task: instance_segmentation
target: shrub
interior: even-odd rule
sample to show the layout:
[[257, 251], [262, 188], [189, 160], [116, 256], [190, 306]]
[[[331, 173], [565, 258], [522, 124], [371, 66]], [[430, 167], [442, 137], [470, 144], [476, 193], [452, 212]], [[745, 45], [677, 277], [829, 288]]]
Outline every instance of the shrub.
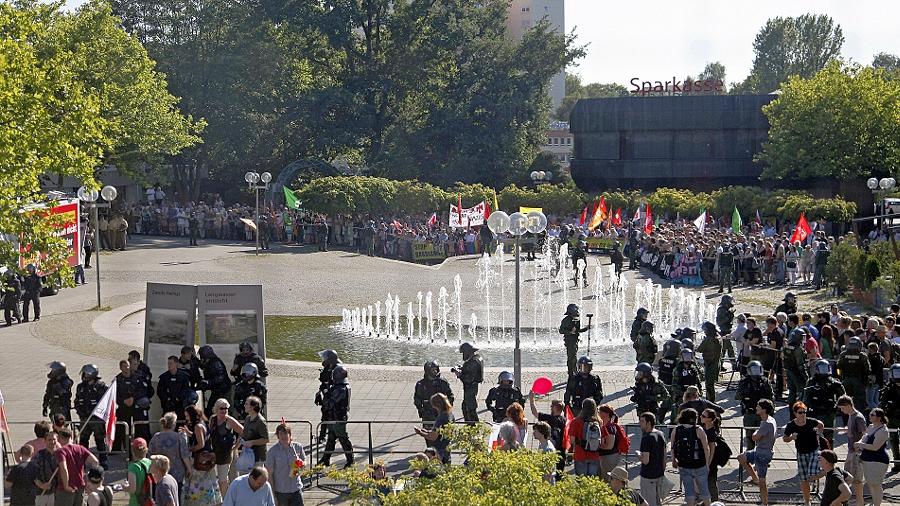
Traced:
[[860, 260], [865, 258], [864, 253], [854, 245], [847, 242], [842, 242], [834, 247], [828, 259], [825, 269], [825, 279], [836, 287], [839, 292], [847, 290], [851, 285], [855, 286], [859, 286], [860, 278], [858, 271], [858, 267]]

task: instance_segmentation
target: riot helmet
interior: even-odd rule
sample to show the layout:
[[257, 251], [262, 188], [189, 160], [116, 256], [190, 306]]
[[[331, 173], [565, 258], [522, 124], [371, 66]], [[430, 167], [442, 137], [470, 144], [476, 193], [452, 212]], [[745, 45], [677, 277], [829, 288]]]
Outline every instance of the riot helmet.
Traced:
[[654, 330], [654, 325], [651, 321], [647, 320], [645, 320], [641, 325], [640, 332], [638, 333], [645, 334], [652, 334]]
[[792, 292], [787, 292], [784, 297], [783, 300], [785, 302], [794, 302], [796, 299], [796, 295]]
[[653, 380], [652, 372], [652, 368], [650, 364], [645, 362], [640, 362], [642, 363], [637, 364], [635, 371], [635, 378], [638, 382], [644, 379]]
[[790, 333], [788, 339], [788, 346], [800, 346], [806, 338], [806, 334], [804, 330], [800, 328], [794, 328]]
[[848, 352], [853, 353], [859, 353], [862, 349], [862, 342], [860, 338], [856, 336], [849, 338], [846, 347]]
[[86, 364], [80, 369], [80, 374], [82, 381], [86, 381], [99, 380], [99, 369], [97, 365], [93, 364]]
[[727, 307], [730, 307], [734, 306], [734, 299], [732, 295], [726, 294], [721, 297], [721, 299], [720, 304]]
[[473, 355], [478, 349], [468, 342], [463, 342], [459, 348], [459, 352], [463, 354], [464, 359], [467, 359]]
[[825, 377], [830, 376], [831, 372], [831, 365], [829, 361], [824, 359], [819, 359], [815, 364], [815, 375], [818, 377]]
[[212, 359], [218, 357], [212, 347], [208, 345], [204, 345], [199, 348], [198, 354], [202, 362], [207, 362]]
[[666, 358], [675, 358], [679, 356], [681, 349], [681, 342], [677, 339], [670, 339], [664, 343], [663, 348], [663, 356]]
[[62, 362], [58, 361], [54, 361], [46, 365], [50, 370], [47, 375], [48, 379], [55, 379], [64, 376], [66, 373], [66, 365]]
[[26, 269], [29, 273], [34, 274], [36, 271], [36, 267], [34, 264], [30, 263], [26, 266]]
[[188, 407], [196, 405], [199, 401], [199, 397], [196, 391], [192, 389], [186, 391], [183, 395], [182, 400], [182, 411]]
[[682, 342], [685, 338], [689, 340], [693, 343], [694, 338], [696, 334], [695, 330], [689, 327], [686, 327], [682, 329], [681, 334]]
[[577, 369], [579, 373], [584, 374], [588, 374], [592, 371], [593, 363], [591, 359], [587, 356], [583, 356], [578, 359], [577, 364]]
[[507, 371], [502, 371], [498, 376], [498, 384], [502, 386], [503, 385], [511, 386], [513, 382], [513, 374]]
[[760, 361], [754, 360], [749, 362], [747, 366], [747, 372], [750, 377], [762, 377], [763, 373], [763, 367]]
[[435, 379], [440, 377], [440, 366], [438, 362], [433, 360], [430, 360], [424, 364], [424, 377], [427, 379]]
[[681, 338], [682, 330], [681, 328], [677, 328], [674, 333], [670, 334], [673, 339], [677, 339], [680, 343]]
[[318, 356], [319, 356], [321, 360], [322, 366], [326, 368], [333, 367], [339, 363], [340, 361], [337, 354], [334, 350], [330, 349], [326, 349], [318, 352]]
[[244, 365], [241, 370], [241, 376], [245, 381], [250, 379], [257, 378], [259, 371], [257, 365], [251, 362]]
[[341, 365], [337, 365], [332, 372], [332, 382], [335, 384], [346, 384], [347, 382], [348, 372], [346, 368]]
[[892, 382], [900, 382], [900, 363], [896, 363], [890, 366], [889, 373], [889, 377]]
[[254, 351], [252, 343], [249, 341], [244, 341], [239, 344], [239, 350], [241, 354], [249, 354], [253, 352]]
[[649, 316], [649, 312], [646, 308], [642, 307], [637, 310], [636, 314], [636, 318], [639, 319], [645, 319]]
[[694, 344], [692, 340], [686, 338], [681, 340], [681, 351], [688, 350], [694, 351], [693, 350], [693, 348]]
[[683, 348], [681, 351], [682, 362], [689, 362], [689, 363], [694, 361], [694, 351], [690, 348]]
[[577, 304], [572, 303], [567, 306], [565, 314], [569, 316], [579, 316], [579, 308]]

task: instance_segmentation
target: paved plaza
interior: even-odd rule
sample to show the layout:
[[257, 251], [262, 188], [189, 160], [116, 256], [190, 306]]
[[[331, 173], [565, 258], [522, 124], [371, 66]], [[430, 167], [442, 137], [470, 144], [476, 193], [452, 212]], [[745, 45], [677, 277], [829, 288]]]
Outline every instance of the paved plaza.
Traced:
[[[87, 271], [89, 284], [62, 291], [59, 295], [42, 299], [44, 313], [40, 321], [0, 329], [0, 384], [11, 421], [14, 447], [32, 438], [31, 425], [39, 419], [48, 361], [64, 360], [77, 384], [77, 372], [84, 363], [98, 363], [103, 381], [110, 382], [118, 370], [117, 363], [131, 349], [142, 349], [141, 314], [147, 282], [195, 283], [261, 283], [264, 287], [264, 301], [267, 314], [339, 316], [344, 307], [367, 304], [384, 296], [386, 291], [410, 295], [426, 287], [453, 286], [453, 277], [459, 272], [465, 286], [473, 286], [477, 277], [476, 257], [452, 258], [436, 267], [362, 256], [346, 251], [314, 252], [312, 247], [275, 246], [270, 253], [254, 256], [252, 245], [210, 241], [189, 249], [185, 240], [135, 237], [128, 251], [101, 255], [103, 311], [95, 311], [96, 299], [95, 270]], [[357, 463], [369, 462], [369, 448], [373, 447], [372, 459], [388, 461], [391, 474], [403, 472], [410, 454], [424, 449], [423, 440], [411, 431], [417, 418], [412, 399], [414, 383], [422, 376], [422, 368], [349, 365], [352, 392], [350, 436], [357, 450]], [[268, 419], [308, 420], [296, 438], [307, 446], [321, 412], [312, 402], [318, 383], [318, 364], [270, 360]], [[633, 405], [628, 401], [633, 378], [630, 368], [598, 368], [608, 403], [614, 406], [624, 423], [637, 424]], [[789, 460], [774, 463], [769, 478], [777, 501], [779, 492], [798, 492], [793, 444], [777, 443], [775, 457]], [[738, 310], [758, 314], [770, 314], [784, 290], [735, 290]], [[725, 491], [738, 490], [740, 478], [734, 464], [720, 471], [719, 486], [723, 500], [737, 503], [758, 501], [755, 487], [745, 487], [746, 497]], [[322, 479], [306, 492], [307, 504], [341, 502], [340, 485]], [[556, 393], [561, 397], [565, 379], [565, 366], [524, 370], [523, 385], [530, 385], [537, 376], [549, 376], [557, 386]], [[732, 393], [723, 391], [728, 378], [725, 374], [716, 400], [727, 409], [724, 425], [732, 428], [741, 422]], [[826, 295], [800, 292], [799, 307], [810, 310], [830, 302]], [[889, 474], [886, 485], [888, 496], [886, 504], [896, 504], [900, 493], [897, 476]], [[480, 404], [500, 369], [488, 368], [480, 394]], [[739, 447], [738, 430], [725, 430], [725, 436], [736, 455]], [[478, 304], [477, 290], [464, 291], [464, 304]], [[777, 423], [782, 427], [788, 419], [784, 405], [778, 405]], [[839, 456], [846, 452], [845, 438], [837, 436]], [[628, 460], [632, 478], [638, 474], [633, 454]], [[454, 391], [462, 398], [461, 383], [451, 378]], [[632, 281], [644, 280], [642, 273], [626, 273]], [[591, 262], [608, 263], [607, 257], [591, 257]], [[539, 409], [549, 410], [549, 400], [542, 400]], [[708, 287], [709, 303], [719, 302]], [[338, 454], [333, 461], [342, 466], [343, 458]], [[443, 375], [452, 378], [447, 363]], [[111, 473], [114, 479], [122, 479], [121, 472]]]

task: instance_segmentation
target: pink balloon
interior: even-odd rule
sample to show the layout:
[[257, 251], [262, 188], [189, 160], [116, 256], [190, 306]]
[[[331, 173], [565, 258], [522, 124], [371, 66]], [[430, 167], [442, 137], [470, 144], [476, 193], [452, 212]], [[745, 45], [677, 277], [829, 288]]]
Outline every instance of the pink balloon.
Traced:
[[546, 377], [539, 377], [533, 382], [532, 390], [535, 394], [540, 395], [545, 395], [551, 392], [553, 385], [552, 381]]

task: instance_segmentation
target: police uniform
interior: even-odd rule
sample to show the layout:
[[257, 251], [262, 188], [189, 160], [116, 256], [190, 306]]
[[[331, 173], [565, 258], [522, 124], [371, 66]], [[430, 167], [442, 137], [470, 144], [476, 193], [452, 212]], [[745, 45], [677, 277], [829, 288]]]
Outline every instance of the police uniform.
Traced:
[[262, 404], [260, 410], [262, 414], [267, 404], [267, 387], [255, 377], [250, 382], [243, 379], [234, 386], [234, 408], [240, 419], [246, 416], [244, 408], [244, 404], [247, 398], [254, 395], [260, 399]]
[[[808, 380], [808, 365], [806, 353], [801, 344], [794, 340], [789, 339], [787, 344], [782, 350], [782, 363], [787, 377], [788, 391], [787, 405], [791, 406], [802, 396], [802, 392]], [[793, 411], [791, 411], [791, 417], [793, 420]]]
[[24, 278], [23, 286], [22, 305], [22, 321], [29, 322], [30, 304], [34, 306], [34, 320], [40, 320], [41, 308], [40, 302], [41, 292], [43, 285], [41, 277], [33, 271]]
[[640, 331], [643, 326], [643, 322], [647, 320], [647, 315], [649, 314], [644, 308], [640, 308], [637, 315], [632, 323], [630, 334], [630, 339], [636, 352], [635, 356], [637, 361]]
[[[638, 336], [637, 359], [638, 363], [654, 363], [658, 349], [656, 342], [652, 334], [653, 325], [645, 321], [641, 331]], [[647, 324], [650, 324], [649, 329], [647, 328]]]
[[672, 420], [674, 424], [676, 415], [679, 410], [676, 406], [681, 404], [685, 390], [690, 386], [696, 386], [702, 396], [702, 384], [700, 367], [694, 362], [687, 362], [681, 361], [676, 366], [673, 373], [673, 401]]
[[757, 415], [755, 410], [756, 406], [761, 399], [766, 399], [770, 400], [774, 397], [774, 393], [772, 385], [768, 378], [761, 375], [757, 376], [747, 375], [740, 380], [736, 391], [735, 398], [740, 404], [743, 415], [742, 425], [750, 428], [746, 429], [747, 449], [750, 450], [755, 447], [755, 443], [750, 436], [761, 423], [761, 418]]
[[[430, 374], [429, 364], [434, 364], [430, 362], [425, 365], [425, 376], [416, 383], [414, 391], [414, 404], [420, 417], [424, 424], [428, 425], [436, 419], [438, 415], [437, 411], [431, 406], [430, 399], [434, 394], [443, 393], [453, 405], [454, 397], [449, 381], [440, 376], [439, 368], [435, 375]], [[438, 367], [435, 363], [433, 367]]]
[[[332, 375], [333, 371], [338, 365], [342, 365], [342, 362], [336, 358], [336, 362], [325, 365], [323, 363], [323, 367], [320, 371], [319, 379], [320, 383], [319, 389], [316, 393], [314, 401], [315, 404], [321, 406], [321, 421], [326, 421], [326, 417], [324, 401], [324, 397], [332, 384]], [[327, 425], [321, 425], [318, 439], [321, 441], [325, 439], [327, 431]]]
[[[716, 324], [723, 336], [727, 336], [731, 334], [733, 330], [733, 323], [735, 315], [735, 311], [733, 303], [729, 295], [725, 295], [717, 308], [716, 317]], [[723, 357], [736, 358], [736, 353], [731, 339], [723, 339]]]
[[841, 382], [848, 395], [852, 397], [855, 406], [866, 406], [866, 399], [865, 395], [868, 378], [871, 373], [871, 365], [865, 352], [861, 349], [857, 350], [853, 350], [848, 346], [840, 355], [838, 360], [837, 367]]
[[658, 366], [658, 381], [665, 386], [669, 397], [661, 402], [657, 416], [660, 421], [664, 420], [665, 414], [672, 409], [672, 395], [674, 380], [673, 381], [674, 370], [678, 362], [678, 357], [680, 353], [681, 345], [677, 339], [670, 339], [663, 345], [663, 356], [659, 359]]
[[660, 412], [660, 408], [670, 399], [670, 394], [667, 388], [651, 377], [650, 382], [644, 382], [640, 380], [636, 381], [630, 401], [636, 404], [636, 415], [639, 416], [645, 412], [650, 412], [656, 414]]
[[244, 365], [251, 363], [255, 364], [257, 367], [259, 372], [258, 374], [260, 378], [266, 378], [268, 375], [268, 370], [263, 359], [256, 352], [252, 352], [248, 355], [239, 352], [235, 357], [233, 362], [233, 366], [231, 370], [231, 375], [235, 378], [235, 382], [241, 381], [241, 371]]
[[[350, 385], [346, 383], [346, 371], [343, 366], [336, 366], [333, 372], [333, 382], [323, 396], [323, 411], [326, 421], [333, 422], [346, 422], [348, 418], [351, 393]], [[340, 442], [341, 446], [345, 453], [346, 461], [345, 467], [350, 467], [354, 461], [353, 447], [346, 430], [346, 423], [327, 424], [327, 439], [323, 454], [319, 461], [319, 465], [330, 465], [331, 455], [335, 448], [336, 442]]]
[[719, 255], [719, 288], [718, 293], [722, 293], [726, 284], [730, 294], [732, 291], [734, 260], [734, 255], [729, 245], [725, 245]]
[[63, 372], [50, 378], [47, 382], [43, 399], [43, 409], [44, 415], [52, 418], [56, 414], [63, 414], [66, 420], [72, 420], [71, 415], [71, 406], [72, 390], [74, 383], [72, 379], [63, 371]]
[[813, 417], [821, 421], [825, 427], [824, 435], [829, 441], [833, 441], [833, 431], [837, 399], [846, 393], [840, 381], [833, 378], [829, 375], [816, 374], [813, 378], [808, 381], [803, 393], [803, 401], [808, 407], [808, 418]]
[[6, 326], [11, 326], [14, 317], [17, 323], [21, 323], [21, 315], [19, 309], [19, 302], [22, 296], [22, 286], [20, 281], [13, 271], [9, 270], [3, 280], [3, 301], [4, 315]]
[[224, 363], [209, 346], [203, 346], [199, 351], [203, 378], [200, 384], [200, 390], [209, 391], [204, 411], [207, 417], [211, 416], [216, 402], [219, 398], [229, 399], [231, 392], [231, 382], [228, 376], [228, 372]]
[[77, 414], [82, 424], [80, 428], [79, 444], [87, 448], [90, 442], [90, 438], [92, 435], [99, 454], [99, 460], [102, 467], [108, 468], [108, 450], [106, 440], [105, 421], [95, 418], [88, 420], [108, 387], [105, 383], [97, 379], [91, 381], [87, 380], [83, 381], [77, 385], [74, 406]]
[[573, 314], [570, 307], [575, 305], [571, 304], [567, 309], [567, 313], [561, 322], [558, 332], [564, 336], [564, 343], [567, 355], [567, 365], [568, 377], [576, 373], [576, 367], [577, 355], [580, 337], [580, 333], [588, 330], [587, 326], [583, 328], [580, 325], [580, 317], [577, 311], [577, 305]]
[[163, 413], [169, 412], [173, 412], [180, 415], [185, 407], [184, 402], [191, 390], [191, 382], [189, 373], [179, 367], [174, 374], [167, 370], [167, 371], [160, 375], [157, 387], [157, 394], [161, 403]]
[[518, 388], [511, 385], [508, 386], [498, 385], [489, 390], [486, 400], [486, 407], [492, 414], [492, 420], [496, 423], [501, 423], [506, 417], [506, 410], [512, 403], [516, 402], [524, 406], [524, 398]]
[[471, 353], [458, 370], [454, 370], [457, 376], [463, 384], [464, 394], [462, 408], [465, 421], [471, 423], [477, 422], [479, 419], [477, 411], [477, 397], [479, 386], [483, 381], [483, 361], [481, 356], [477, 353], [477, 349], [471, 348]]
[[574, 416], [576, 417], [580, 416], [583, 401], [588, 398], [594, 399], [599, 407], [604, 396], [603, 391], [602, 382], [599, 376], [591, 373], [580, 372], [569, 377], [564, 395], [564, 403], [570, 407]]
[[189, 374], [191, 389], [198, 390], [202, 379], [200, 359], [192, 354], [186, 362], [181, 358], [179, 358], [179, 368]]
[[706, 334], [701, 344], [697, 347], [696, 352], [702, 354], [703, 360], [704, 377], [707, 395], [708, 400], [715, 401], [715, 386], [720, 374], [720, 362], [722, 354], [722, 340], [718, 335], [717, 331], [713, 330]]
[[587, 265], [585, 247], [580, 240], [572, 250], [571, 255], [573, 264], [574, 274], [573, 272], [575, 286], [578, 286], [578, 272], [577, 268], [580, 260], [583, 266], [582, 275], [582, 286], [587, 286]]

